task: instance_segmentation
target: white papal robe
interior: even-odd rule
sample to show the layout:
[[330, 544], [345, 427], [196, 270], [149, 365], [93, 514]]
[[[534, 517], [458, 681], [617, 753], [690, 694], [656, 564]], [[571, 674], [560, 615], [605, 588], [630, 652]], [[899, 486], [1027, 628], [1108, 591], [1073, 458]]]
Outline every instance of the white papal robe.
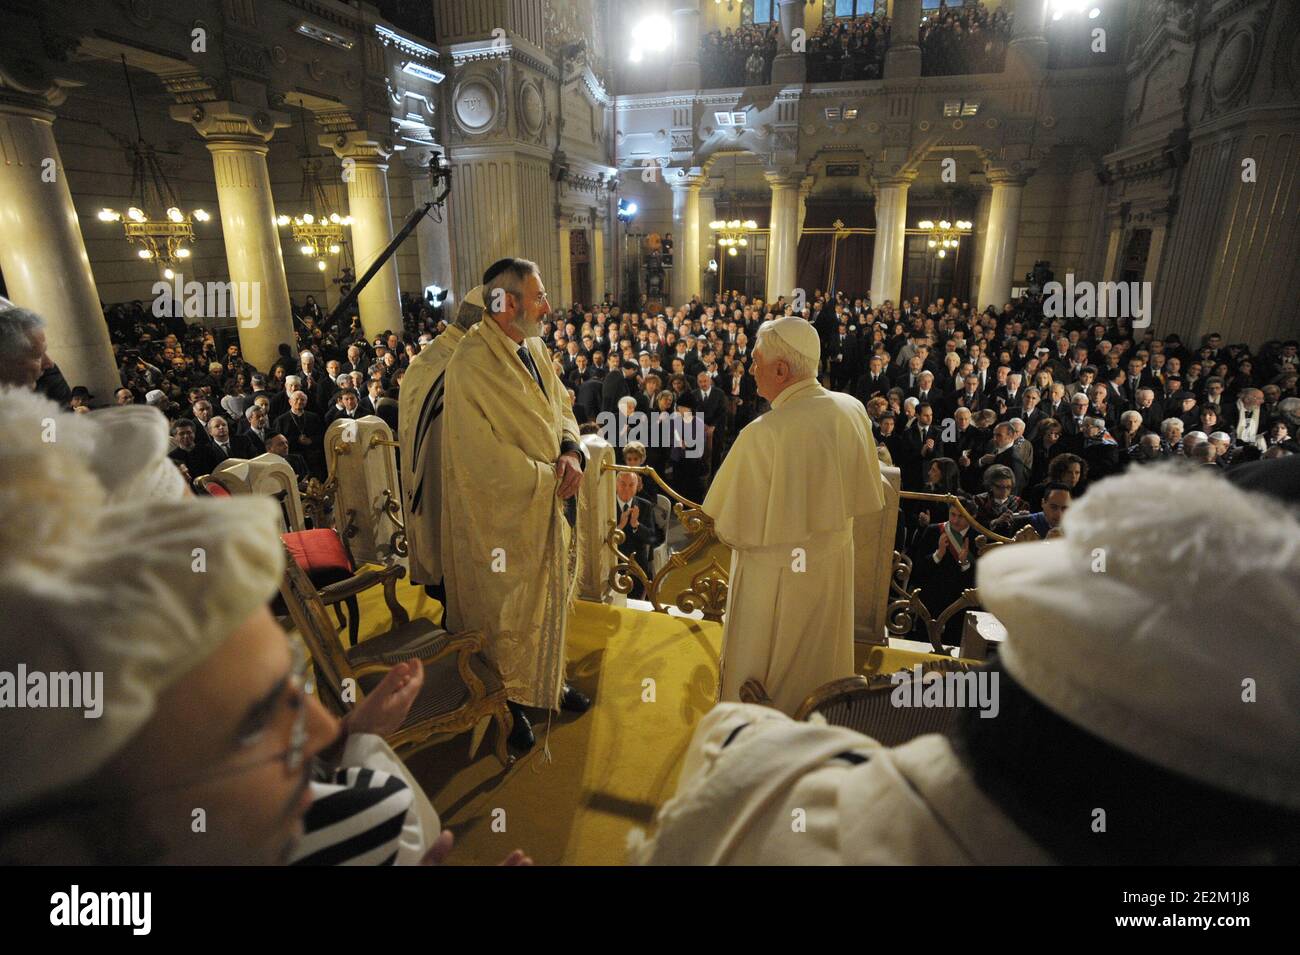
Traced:
[[487, 636], [487, 654], [500, 670], [510, 699], [523, 705], [557, 709], [564, 679], [564, 640], [573, 571], [570, 562], [571, 531], [559, 497], [555, 464], [566, 441], [581, 455], [580, 435], [563, 383], [558, 379], [541, 338], [528, 338], [525, 343], [546, 389], [544, 394], [517, 354], [518, 347], [493, 320], [487, 317], [466, 334], [446, 367], [444, 394], [445, 415], [442, 432], [443, 493], [441, 550], [449, 630], [482, 630]]
[[859, 400], [828, 390], [810, 378], [790, 386], [773, 401], [771, 410], [742, 429], [710, 488], [702, 509], [713, 519], [718, 537], [733, 550], [722, 648], [720, 700], [737, 701], [742, 684], [749, 678], [759, 679], [778, 708], [790, 714], [820, 685], [853, 674], [854, 580], [853, 519], [879, 512], [885, 506], [878, 460], [869, 418]]
[[980, 790], [945, 735], [924, 735], [892, 749], [852, 730], [819, 723], [796, 722], [767, 707], [722, 702], [703, 717], [688, 748], [674, 797], [660, 808], [653, 836], [634, 831], [630, 839], [630, 861], [636, 864], [681, 865], [1046, 865], [1055, 861]]
[[465, 334], [465, 329], [451, 324], [412, 360], [403, 379], [399, 401], [399, 442], [401, 450], [401, 476], [410, 579], [413, 583], [435, 585], [443, 579], [440, 548], [442, 484], [441, 461], [441, 438], [445, 372], [448, 363]]

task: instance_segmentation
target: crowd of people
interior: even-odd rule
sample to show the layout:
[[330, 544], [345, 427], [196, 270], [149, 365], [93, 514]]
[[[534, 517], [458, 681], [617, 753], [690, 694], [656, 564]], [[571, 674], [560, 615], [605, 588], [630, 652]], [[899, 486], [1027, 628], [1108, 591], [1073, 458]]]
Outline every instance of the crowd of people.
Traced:
[[992, 12], [982, 3], [941, 6], [937, 11], [928, 11], [923, 18], [918, 39], [922, 50], [922, 76], [956, 75], [1001, 72], [1011, 34], [1012, 17], [1005, 3]]
[[[1011, 34], [1012, 17], [1005, 5], [991, 11], [982, 3], [946, 5], [924, 13], [918, 37], [922, 53], [922, 75], [933, 76], [1001, 72]], [[864, 16], [825, 20], [806, 39], [807, 78], [811, 82], [871, 80], [883, 77], [885, 55], [890, 43], [890, 17], [870, 13]], [[784, 44], [779, 24], [774, 22], [710, 31], [701, 37], [700, 54], [702, 85], [706, 88], [766, 85], [771, 81], [772, 62]]]
[[779, 24], [757, 25], [749, 24], [723, 31], [711, 31], [702, 35], [700, 45], [701, 85], [705, 88], [766, 85], [770, 80], [772, 63], [777, 53], [781, 37]]
[[[956, 496], [961, 509], [927, 500], [907, 503], [902, 544], [939, 593], [946, 568], [970, 576], [978, 556], [971, 534], [980, 527], [1058, 539], [1068, 511], [1137, 474], [1142, 488], [1177, 487], [1185, 503], [1204, 499], [1208, 483], [1298, 452], [1297, 341], [1266, 341], [1256, 349], [1211, 334], [1195, 345], [1106, 322], [1046, 320], [1031, 300], [982, 311], [965, 302], [870, 303], [865, 297], [815, 292], [801, 317], [782, 298], [770, 304], [733, 292], [659, 312], [573, 304], [552, 312], [532, 265], [506, 260], [528, 280], [486, 279], [482, 293], [503, 286], [515, 311], [491, 327], [520, 329], [525, 346], [496, 348], [493, 330], [467, 340], [450, 369], [449, 393], [457, 402], [496, 400], [498, 425], [515, 412], [511, 390], [483, 380], [476, 398], [457, 379], [487, 360], [498, 362], [500, 381], [538, 382], [538, 395], [566, 427], [559, 460], [577, 459], [578, 424], [649, 410], [703, 417], [707, 439], [702, 456], [680, 454], [682, 447], [619, 443], [622, 461], [652, 463], [715, 510], [726, 503], [707, 490], [718, 471], [744, 484], [769, 456], [751, 423], [794, 393], [799, 418], [784, 404], [788, 443], [816, 432], [821, 379], [830, 387], [843, 428], [859, 418], [870, 432], [857, 443], [900, 469], [903, 488]], [[288, 674], [262, 699], [252, 699], [267, 680], [247, 675], [250, 713], [287, 698], [296, 720], [290, 752], [260, 798], [255, 787], [234, 795], [257, 807], [247, 822], [266, 831], [229, 830], [227, 861], [333, 859], [332, 846], [286, 826], [319, 800], [356, 791], [358, 772], [387, 781], [371, 800], [395, 796], [392, 837], [376, 838], [370, 858], [437, 861], [449, 848], [433, 816], [417, 826], [419, 789], [377, 745], [410, 705], [422, 677], [418, 665], [401, 666], [341, 725], [304, 698], [264, 606], [284, 559], [273, 546], [274, 508], [218, 514], [162, 488], [138, 439], [120, 445], [70, 427], [53, 451], [23, 421], [47, 421], [61, 386], [65, 409], [77, 413], [103, 401], [63, 382], [45, 350], [43, 324], [31, 312], [0, 311], [0, 383], [31, 397], [5, 397], [14, 441], [3, 452], [20, 477], [5, 506], [43, 507], [49, 492], [40, 475], [59, 473], [81, 526], [76, 553], [90, 540], [98, 562], [119, 562], [111, 537], [119, 517], [158, 530], [123, 575], [104, 574], [101, 594], [42, 586], [37, 623], [14, 637], [34, 652], [41, 640], [80, 641], [87, 607], [126, 627], [134, 603], [116, 591], [188, 587], [193, 574], [176, 574], [198, 540], [224, 561], [223, 612], [202, 622], [204, 664], [195, 668], [188, 626], [165, 614], [139, 638], [187, 675], [117, 730], [115, 747], [37, 779], [4, 806], [11, 827], [46, 824], [44, 813], [66, 809], [22, 801], [75, 782], [70, 799], [90, 799], [112, 774], [128, 787], [198, 770], [160, 745], [169, 727], [188, 720], [187, 694], [204, 692], [254, 658]], [[297, 310], [298, 337], [267, 370], [249, 367], [235, 341], [218, 348], [212, 330], [154, 316], [139, 303], [110, 308], [107, 316], [122, 372], [117, 411], [150, 411], [135, 423], [172, 439], [156, 448], [173, 479], [264, 447], [311, 474], [321, 474], [320, 435], [326, 418], [371, 413], [393, 420], [406, 368], [459, 325], [408, 299], [408, 326], [376, 336], [324, 328], [310, 301]], [[208, 860], [195, 846], [162, 835], [157, 845], [89, 846], [110, 807], [95, 807], [59, 836], [59, 858]], [[447, 475], [459, 475], [458, 496], [486, 487], [469, 408], [450, 402]], [[83, 560], [51, 571], [71, 523], [41, 521], [39, 546], [25, 545], [45, 573], [85, 574]], [[580, 710], [590, 703], [564, 682], [562, 665], [541, 695], [523, 704]], [[650, 504], [625, 474], [617, 489], [625, 531]], [[1266, 535], [1262, 498], [1247, 500], [1222, 485], [1235, 515], [1250, 515], [1252, 534]], [[147, 825], [166, 833], [179, 806], [162, 788]], [[725, 722], [729, 744], [747, 711], [726, 703], [700, 732]], [[1118, 490], [1089, 513], [1117, 535]], [[1081, 846], [1053, 844], [1054, 831], [1031, 832], [1057, 858], [1083, 858]], [[724, 512], [725, 534], [745, 538], [744, 507]], [[242, 730], [234, 755], [270, 745]], [[222, 747], [223, 722], [210, 720], [204, 746]], [[1234, 791], [1270, 802], [1272, 781]], [[301, 769], [304, 757], [330, 773], [328, 783]], [[1046, 717], [1025, 698], [1023, 716], [1036, 726]], [[750, 466], [721, 468], [743, 445]], [[104, 669], [130, 665], [105, 645]], [[1014, 676], [1034, 685], [1034, 671], [1017, 662]], [[371, 748], [367, 757], [344, 745], [351, 736]], [[561, 488], [576, 493], [580, 461]], [[780, 840], [751, 848], [772, 859]], [[287, 816], [274, 813], [286, 799], [299, 808]], [[404, 848], [397, 832], [413, 826], [416, 832]], [[999, 601], [998, 612], [1012, 616], [1015, 602]], [[1178, 786], [1152, 775], [1154, 788]], [[444, 541], [443, 559], [461, 545]]]

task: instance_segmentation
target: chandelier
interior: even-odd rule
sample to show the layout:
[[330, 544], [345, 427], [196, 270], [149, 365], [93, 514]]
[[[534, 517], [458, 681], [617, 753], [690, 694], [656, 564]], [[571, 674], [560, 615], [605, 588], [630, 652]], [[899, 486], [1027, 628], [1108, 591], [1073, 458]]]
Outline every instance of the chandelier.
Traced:
[[305, 117], [303, 113], [303, 179], [299, 198], [306, 210], [299, 215], [280, 214], [275, 221], [279, 227], [291, 226], [291, 235], [301, 254], [314, 259], [318, 270], [325, 271], [328, 267], [325, 256], [340, 254], [344, 240], [344, 228], [352, 224], [351, 216], [341, 216], [332, 210], [320, 177], [320, 161], [312, 156], [307, 145]]
[[918, 222], [918, 228], [930, 232], [927, 242], [928, 249], [935, 250], [936, 257], [945, 258], [949, 249], [956, 250], [963, 235], [969, 235], [972, 228], [972, 223], [966, 220], [958, 220], [954, 222], [944, 219], [936, 223], [929, 219]]
[[137, 131], [137, 140], [132, 147], [133, 165], [130, 205], [125, 213], [106, 207], [99, 210], [98, 219], [104, 222], [122, 222], [127, 242], [138, 246], [137, 255], [142, 259], [156, 262], [163, 267], [163, 274], [168, 279], [174, 278], [173, 268], [192, 255], [191, 245], [195, 238], [193, 221], [206, 222], [211, 218], [201, 207], [187, 214], [182, 211], [177, 197], [159, 163], [153, 146], [144, 139], [124, 55], [122, 61]]
[[710, 223], [709, 228], [718, 234], [718, 245], [727, 250], [727, 254], [731, 256], [737, 255], [737, 248], [748, 246], [748, 233], [756, 229], [757, 225], [755, 220], [736, 220], [716, 220]]

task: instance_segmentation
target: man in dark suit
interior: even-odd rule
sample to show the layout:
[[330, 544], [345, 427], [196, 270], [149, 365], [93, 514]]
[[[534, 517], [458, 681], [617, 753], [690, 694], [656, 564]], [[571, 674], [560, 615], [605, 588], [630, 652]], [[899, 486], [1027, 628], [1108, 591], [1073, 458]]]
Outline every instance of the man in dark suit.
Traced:
[[1008, 422], [999, 422], [994, 429], [993, 448], [979, 459], [978, 466], [984, 470], [995, 464], [1004, 466], [1011, 469], [1015, 482], [1012, 494], [1021, 495], [1026, 488], [1028, 471], [1015, 446], [1015, 430]]
[[209, 420], [207, 429], [211, 442], [200, 450], [203, 460], [203, 474], [211, 473], [216, 467], [229, 458], [249, 459], [256, 456], [253, 446], [246, 437], [239, 435], [232, 435], [226, 417], [215, 415]]
[[247, 439], [255, 457], [266, 452], [266, 441], [271, 434], [266, 413], [259, 405], [252, 405], [245, 411], [244, 420], [240, 423], [237, 433]]
[[697, 409], [704, 419], [707, 441], [709, 442], [711, 467], [714, 472], [720, 464], [727, 410], [726, 397], [722, 389], [716, 386], [714, 381], [707, 372], [701, 371], [697, 376], [698, 388], [695, 393]]
[[[625, 538], [619, 549], [625, 555], [635, 560], [648, 577], [653, 577], [653, 549], [662, 542], [662, 534], [655, 525], [654, 505], [650, 500], [638, 494], [641, 486], [641, 476], [628, 472], [619, 472], [616, 481], [616, 527], [623, 532]], [[637, 580], [630, 595], [637, 599], [644, 595], [644, 587]]]
[[867, 371], [860, 376], [855, 386], [854, 393], [864, 405], [873, 397], [886, 395], [892, 386], [891, 380], [885, 370], [885, 360], [880, 354], [874, 354], [869, 358]]
[[275, 420], [274, 429], [288, 440], [290, 449], [304, 458], [312, 474], [323, 479], [325, 475], [324, 436], [324, 424], [319, 416], [307, 410], [307, 396], [305, 392], [295, 392], [290, 398], [290, 410]]
[[203, 449], [196, 444], [196, 432], [195, 423], [188, 419], [179, 419], [173, 423], [171, 430], [173, 447], [168, 453], [168, 457], [186, 470], [190, 481], [209, 472], [205, 471], [206, 455]]
[[836, 333], [831, 340], [828, 354], [828, 369], [832, 390], [847, 391], [854, 382], [858, 372], [859, 362], [858, 342], [855, 334], [851, 334], [846, 323], [841, 323]]
[[948, 402], [941, 396], [941, 392], [935, 385], [935, 377], [932, 371], [924, 370], [920, 374], [915, 396], [922, 405], [927, 404], [931, 406], [937, 419], [941, 419], [946, 416]]
[[379, 402], [384, 396], [384, 389], [383, 382], [377, 379], [371, 379], [366, 383], [367, 393], [365, 397], [359, 397], [357, 417], [362, 417], [374, 415], [379, 416]]
[[271, 433], [267, 439], [267, 453], [274, 454], [286, 460], [294, 472], [300, 483], [312, 475], [304, 457], [291, 451], [287, 437], [279, 433]]
[[986, 397], [980, 388], [978, 375], [972, 374], [965, 379], [964, 387], [954, 398], [954, 406], [966, 408], [974, 415], [985, 408], [988, 403]]
[[331, 407], [324, 420], [324, 424], [327, 429], [335, 420], [346, 417], [353, 420], [364, 416], [360, 409], [359, 397], [354, 389], [347, 388], [340, 391], [335, 402]]
[[940, 456], [941, 438], [940, 429], [935, 425], [933, 407], [927, 404], [918, 405], [915, 422], [905, 430], [902, 448], [904, 459], [900, 466], [904, 489], [917, 490], [928, 480], [926, 476], [931, 460]]
[[1070, 413], [1061, 419], [1062, 429], [1062, 440], [1065, 444], [1066, 449], [1077, 454], [1082, 448], [1087, 436], [1086, 427], [1086, 421], [1089, 416], [1089, 409], [1090, 403], [1087, 393], [1083, 391], [1078, 391], [1071, 400]]
[[616, 374], [613, 370], [603, 379], [600, 412], [618, 415], [618, 400], [625, 396], [637, 397], [637, 389], [635, 383], [635, 376], [640, 367], [634, 362], [625, 359], [620, 365], [620, 371]]

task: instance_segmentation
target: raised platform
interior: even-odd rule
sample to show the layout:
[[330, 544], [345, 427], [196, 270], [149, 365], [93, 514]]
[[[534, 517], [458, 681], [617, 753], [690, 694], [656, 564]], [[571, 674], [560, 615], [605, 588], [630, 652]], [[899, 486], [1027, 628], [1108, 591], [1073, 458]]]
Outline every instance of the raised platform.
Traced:
[[[716, 702], [722, 625], [707, 621], [580, 601], [570, 619], [567, 647], [570, 681], [594, 698], [593, 708], [581, 716], [557, 715], [549, 727], [537, 724], [538, 746], [504, 772], [485, 743], [473, 761], [468, 760], [468, 734], [414, 754], [407, 762], [458, 843], [450, 861], [457, 864], [494, 864], [516, 847], [525, 849], [538, 864], [623, 865], [628, 831], [648, 824], [659, 805], [673, 793], [681, 760], [697, 721]], [[861, 647], [859, 673], [891, 672], [923, 656], [895, 648]], [[362, 598], [362, 639], [385, 631], [390, 618], [380, 596], [372, 590]], [[412, 615], [438, 617], [441, 609], [421, 589], [402, 582], [398, 596]]]

